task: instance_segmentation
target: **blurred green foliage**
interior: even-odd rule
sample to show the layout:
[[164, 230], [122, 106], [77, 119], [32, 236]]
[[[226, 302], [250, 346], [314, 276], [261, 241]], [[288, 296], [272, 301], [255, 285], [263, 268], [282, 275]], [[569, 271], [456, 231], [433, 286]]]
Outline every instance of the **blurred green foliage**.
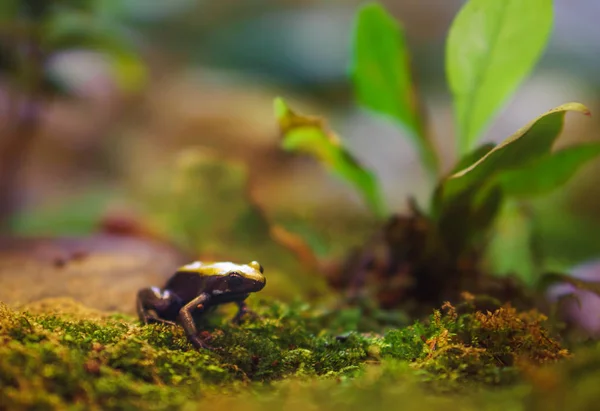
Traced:
[[518, 202], [509, 200], [504, 203], [502, 208], [499, 212], [499, 220], [487, 247], [486, 256], [492, 272], [502, 275], [506, 275], [518, 273], [519, 277], [528, 285], [533, 286], [538, 282], [542, 266], [540, 244], [536, 243], [535, 223], [528, 214]]
[[504, 192], [509, 196], [516, 198], [525, 198], [545, 194], [567, 183], [570, 179], [580, 168], [600, 154], [600, 143], [588, 143], [566, 148], [543, 156], [520, 169], [514, 169], [500, 174], [497, 178]]
[[12, 221], [12, 230], [18, 235], [26, 235], [31, 236], [40, 235], [44, 236], [79, 235], [85, 235], [95, 231], [112, 199], [116, 197], [117, 193], [109, 189], [96, 188], [85, 192], [80, 192], [76, 197], [63, 198], [60, 203], [49, 204], [26, 211], [14, 217]]
[[85, 49], [98, 52], [107, 57], [111, 64], [117, 85], [127, 92], [137, 91], [146, 83], [146, 68], [138, 53], [137, 46], [131, 33], [121, 19], [119, 2], [114, 1], [70, 0], [63, 0], [51, 2], [35, 0], [6, 0], [0, 9], [0, 71], [9, 78], [13, 85], [30, 92], [51, 94], [69, 94], [68, 87], [60, 82], [49, 69], [48, 63], [52, 57], [64, 51]]
[[[600, 155], [599, 144], [586, 144], [552, 152], [552, 148], [563, 127], [565, 111], [574, 111], [589, 114], [587, 108], [578, 103], [569, 103], [551, 110], [521, 129], [498, 145], [488, 144], [475, 147], [487, 123], [535, 65], [544, 48], [552, 26], [552, 1], [538, 0], [527, 2], [496, 2], [492, 0], [470, 0], [463, 7], [451, 25], [446, 44], [446, 69], [455, 104], [458, 133], [459, 156], [451, 174], [437, 180], [428, 215], [436, 229], [436, 233], [455, 260], [475, 248], [482, 249], [495, 222], [506, 201], [527, 200], [551, 192], [567, 183], [584, 164]], [[431, 169], [435, 151], [425, 134], [410, 73], [408, 53], [403, 35], [393, 18], [379, 5], [371, 3], [358, 10], [353, 47], [354, 51], [352, 77], [358, 102], [374, 111], [391, 116], [413, 132], [424, 167]], [[516, 259], [520, 261], [516, 274], [531, 283], [533, 262], [526, 259], [530, 252], [524, 252]], [[306, 152], [306, 146], [314, 148], [314, 136], [297, 135], [292, 148], [299, 152]], [[344, 173], [341, 162], [332, 167], [331, 157], [316, 154], [317, 158], [335, 172]], [[369, 205], [373, 203], [364, 186], [354, 183]], [[495, 253], [486, 253], [490, 257], [499, 258], [497, 252], [503, 248], [495, 244]], [[277, 115], [284, 135], [289, 128]], [[524, 233], [521, 244], [532, 244]], [[377, 185], [370, 177], [369, 187]]]
[[[547, 173], [544, 180], [538, 175], [536, 179], [532, 174], [540, 159], [555, 158], [556, 154], [551, 153], [551, 148], [561, 132], [566, 111], [573, 111], [590, 114], [585, 107], [576, 103], [570, 103], [556, 108], [541, 116], [498, 145], [489, 150], [485, 149], [486, 153], [467, 168], [453, 174], [441, 181], [433, 201], [433, 211], [442, 228], [442, 235], [446, 237], [448, 242], [467, 247], [472, 240], [470, 237], [485, 232], [494, 219], [501, 206], [502, 198], [512, 198], [511, 186], [507, 187], [502, 183], [510, 183], [511, 179], [517, 180], [521, 192], [531, 196], [555, 189], [566, 182], [583, 162], [594, 158], [589, 153], [589, 146], [585, 146], [584, 156], [580, 155], [572, 161], [566, 162], [553, 169], [544, 168], [540, 170]], [[531, 183], [529, 190], [521, 184], [527, 181]], [[542, 183], [546, 181], [545, 190], [540, 189]], [[484, 219], [475, 218], [479, 215], [485, 215]], [[597, 149], [592, 154], [600, 154]], [[507, 171], [509, 178], [504, 178]]]
[[514, 1], [470, 0], [462, 8], [452, 24], [447, 38], [446, 53], [446, 71], [448, 82], [454, 98], [455, 116], [458, 134], [457, 139], [459, 154], [463, 155], [472, 150], [492, 117], [516, 89], [533, 68], [540, 57], [549, 38], [553, 22], [553, 7], [552, 0], [534, 0], [523, 2]]
[[387, 13], [383, 7], [377, 3], [371, 3], [362, 7], [357, 13], [354, 35], [351, 73], [357, 101], [363, 106], [391, 118], [406, 129], [418, 148], [423, 165], [435, 176], [439, 166], [435, 148], [428, 134], [420, 111], [421, 107], [412, 77], [409, 52], [404, 35], [397, 21]]
[[[250, 193], [248, 170], [244, 164], [213, 151], [192, 147], [181, 151], [166, 168], [158, 168], [148, 175], [147, 183], [137, 187], [135, 197], [141, 203], [150, 228], [161, 237], [174, 243], [200, 258], [215, 260], [259, 261], [266, 267], [270, 285], [267, 292], [282, 298], [292, 298], [300, 293], [308, 293], [324, 289], [324, 279], [313, 274], [310, 267], [304, 266], [290, 249], [280, 243], [273, 233], [276, 223], [270, 220], [262, 208], [255, 203]], [[318, 238], [312, 243], [318, 244]]]
[[276, 99], [275, 104], [275, 113], [282, 135], [281, 145], [284, 150], [297, 152], [311, 155], [317, 159], [335, 174], [346, 180], [355, 187], [376, 217], [383, 218], [387, 213], [378, 182], [372, 172], [363, 167], [342, 144], [339, 138], [327, 129], [323, 121], [318, 118], [299, 115], [293, 112], [282, 99]]

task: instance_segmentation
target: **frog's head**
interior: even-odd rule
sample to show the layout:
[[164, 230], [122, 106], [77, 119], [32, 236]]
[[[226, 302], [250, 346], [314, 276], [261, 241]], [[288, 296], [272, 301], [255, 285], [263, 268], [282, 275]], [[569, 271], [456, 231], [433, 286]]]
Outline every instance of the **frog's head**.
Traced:
[[248, 264], [236, 264], [229, 262], [220, 262], [205, 264], [197, 271], [208, 279], [207, 288], [211, 290], [214, 295], [245, 295], [262, 290], [266, 284], [263, 267], [257, 261], [253, 261]]
[[264, 275], [264, 270], [261, 264], [256, 261], [252, 261], [249, 264], [236, 266], [233, 271], [228, 273], [228, 283], [233, 291], [240, 291], [244, 293], [249, 292], [247, 293], [257, 292], [263, 289], [266, 284], [266, 279]]

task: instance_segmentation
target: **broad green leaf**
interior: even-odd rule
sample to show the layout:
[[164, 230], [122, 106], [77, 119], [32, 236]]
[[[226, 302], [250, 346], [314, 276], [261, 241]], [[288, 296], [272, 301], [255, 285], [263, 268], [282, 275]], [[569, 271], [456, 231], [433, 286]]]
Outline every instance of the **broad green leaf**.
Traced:
[[411, 74], [409, 55], [403, 31], [397, 21], [378, 3], [369, 3], [361, 8], [357, 15], [354, 33], [353, 56], [351, 71], [356, 98], [360, 104], [374, 111], [389, 117], [405, 128], [417, 146], [424, 166], [434, 174], [438, 171], [438, 161], [434, 146], [426, 133]]
[[505, 172], [500, 174], [497, 179], [505, 194], [512, 197], [529, 197], [547, 193], [559, 187], [567, 182], [584, 164], [600, 155], [600, 143], [590, 143], [567, 148], [545, 156], [522, 168]]
[[450, 89], [453, 95], [458, 137], [459, 153], [466, 153], [471, 149], [492, 117], [531, 71], [541, 55], [551, 32], [553, 21], [552, 0], [469, 0], [459, 12], [451, 26], [447, 40], [446, 51], [446, 73]]
[[459, 162], [455, 166], [452, 170], [451, 174], [457, 173], [470, 166], [476, 162], [494, 148], [495, 144], [493, 143], [487, 143], [480, 146], [461, 158]]
[[536, 119], [496, 146], [476, 162], [470, 166], [450, 176], [444, 183], [444, 196], [451, 196], [473, 186], [484, 184], [497, 173], [511, 169], [521, 167], [549, 153], [563, 126], [565, 113], [569, 111], [574, 111], [589, 115], [589, 110], [580, 103], [567, 103], [551, 110]]
[[383, 217], [387, 214], [378, 183], [374, 175], [362, 166], [358, 162], [343, 146], [338, 137], [327, 129], [323, 121], [319, 118], [300, 115], [293, 112], [282, 99], [277, 98], [274, 103], [276, 117], [278, 121], [282, 136], [282, 147], [286, 150], [312, 155], [334, 173], [354, 186], [363, 197], [367, 205], [376, 216]]
[[[438, 222], [442, 237], [446, 239], [448, 244], [459, 249], [470, 241], [480, 232], [486, 230], [495, 217], [495, 213], [501, 204], [503, 195], [498, 195], [498, 191], [502, 191], [497, 178], [509, 170], [520, 169], [531, 164], [537, 160], [549, 155], [551, 148], [561, 131], [566, 111], [575, 111], [590, 114], [586, 107], [577, 103], [569, 103], [549, 111], [519, 130], [513, 135], [484, 154], [483, 153], [488, 147], [481, 148], [466, 156], [464, 163], [471, 162], [479, 153], [483, 155], [466, 168], [451, 175], [442, 181], [436, 190], [432, 206], [433, 216]], [[483, 218], [474, 219], [479, 214], [486, 216]]]
[[[459, 162], [452, 168], [450, 175], [458, 172], [468, 167], [473, 164], [495, 147], [494, 143], [487, 143], [473, 150], [461, 158]], [[444, 193], [444, 186], [443, 184], [445, 180], [443, 180], [436, 188], [433, 194], [431, 211], [433, 215], [439, 215]]]

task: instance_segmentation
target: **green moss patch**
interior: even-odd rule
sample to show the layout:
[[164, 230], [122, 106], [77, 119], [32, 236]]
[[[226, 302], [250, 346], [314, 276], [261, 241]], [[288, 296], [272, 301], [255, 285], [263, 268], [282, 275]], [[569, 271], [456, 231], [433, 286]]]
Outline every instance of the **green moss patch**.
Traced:
[[452, 383], [463, 383], [471, 381], [495, 385], [507, 384], [517, 381], [523, 367], [537, 366], [556, 362], [571, 356], [551, 334], [545, 326], [547, 317], [535, 310], [519, 312], [509, 304], [503, 305], [492, 311], [483, 312], [475, 308], [474, 297], [467, 294], [465, 300], [457, 308], [446, 302], [441, 310], [435, 310], [428, 323], [418, 322], [412, 326], [402, 329], [390, 330], [385, 336], [383, 354], [395, 358], [411, 361], [415, 368], [427, 371], [428, 379], [450, 382], [445, 388], [457, 389]]
[[367, 357], [367, 339], [353, 338], [340, 342], [334, 336], [321, 333], [321, 326], [317, 318], [301, 307], [294, 308], [273, 303], [259, 308], [260, 318], [238, 327], [231, 325], [224, 319], [210, 333], [211, 343], [218, 351], [195, 350], [187, 340], [181, 328], [162, 325], [141, 326], [132, 318], [117, 316], [98, 317], [86, 320], [64, 314], [44, 314], [13, 311], [5, 305], [0, 305], [0, 371], [2, 386], [0, 402], [12, 408], [35, 406], [55, 408], [77, 403], [83, 407], [96, 406], [106, 409], [129, 407], [155, 408], [162, 404], [166, 409], [224, 388], [234, 391], [251, 382], [267, 382], [291, 376], [338, 376], [354, 373]]
[[60, 310], [53, 310], [51, 305], [32, 306], [28, 311], [15, 311], [0, 303], [0, 403], [11, 409], [80, 409], [176, 409], [227, 393], [227, 398], [238, 398], [251, 392], [262, 401], [289, 398], [289, 389], [296, 384], [314, 401], [334, 389], [342, 402], [365, 389], [376, 392], [378, 384], [397, 385], [397, 391], [404, 392], [415, 385], [429, 393], [453, 390], [460, 392], [458, 388], [484, 386], [512, 383], [520, 377], [521, 364], [538, 365], [566, 358], [568, 354], [543, 326], [545, 318], [535, 312], [521, 313], [507, 306], [486, 313], [477, 311], [466, 302], [456, 308], [447, 304], [428, 320], [403, 328], [379, 329], [377, 333], [363, 334], [353, 331], [346, 310], [320, 311], [303, 304], [286, 305], [275, 301], [259, 301], [254, 308], [258, 315], [239, 326], [230, 325], [227, 316], [216, 316], [205, 328], [204, 334], [216, 351], [195, 350], [187, 340], [181, 328], [162, 325], [141, 326], [134, 318], [93, 312], [86, 320], [86, 310], [75, 304], [71, 306], [62, 301]]

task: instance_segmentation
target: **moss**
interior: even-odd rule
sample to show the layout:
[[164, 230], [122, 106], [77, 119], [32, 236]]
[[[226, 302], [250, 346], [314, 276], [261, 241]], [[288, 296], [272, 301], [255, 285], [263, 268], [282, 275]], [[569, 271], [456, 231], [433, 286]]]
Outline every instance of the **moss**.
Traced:
[[293, 378], [276, 383], [271, 391], [246, 391], [239, 396], [220, 398], [213, 403], [217, 410], [233, 410], [256, 411], [268, 409], [336, 411], [343, 410], [357, 411], [368, 410], [386, 410], [401, 409], [405, 411], [422, 411], [450, 409], [479, 411], [484, 410], [520, 410], [526, 393], [519, 387], [498, 391], [469, 392], [461, 395], [434, 395], [420, 383], [419, 376], [415, 374], [409, 363], [388, 358], [375, 365], [366, 365], [360, 374], [350, 378], [301, 380]]
[[[241, 326], [233, 326], [224, 318], [216, 320], [216, 328], [209, 329], [211, 343], [218, 351], [197, 351], [190, 345], [181, 328], [162, 325], [141, 326], [133, 318], [101, 316], [85, 320], [77, 316], [55, 313], [17, 312], [0, 303], [0, 365], [4, 389], [0, 390], [0, 403], [11, 405], [11, 409], [35, 405], [41, 408], [58, 408], [75, 403], [85, 406], [96, 405], [104, 409], [139, 406], [150, 406], [182, 404], [224, 387], [233, 392], [249, 382], [267, 382], [291, 376], [338, 376], [354, 373], [367, 357], [367, 340], [356, 337], [343, 342], [323, 333], [321, 320], [306, 307], [285, 305], [277, 303], [265, 303], [257, 308], [260, 317]], [[118, 397], [120, 403], [111, 403]]]
[[[544, 328], [544, 317], [535, 312], [518, 312], [507, 305], [488, 312], [477, 311], [468, 300], [456, 308], [448, 304], [433, 314], [428, 321], [418, 322], [409, 327], [390, 329], [382, 335], [352, 332], [339, 336], [348, 317], [356, 313], [318, 311], [305, 304], [285, 304], [266, 300], [254, 302], [258, 318], [250, 319], [241, 326], [230, 325], [228, 316], [216, 314], [203, 331], [217, 351], [194, 350], [180, 328], [161, 325], [142, 326], [132, 317], [92, 313], [86, 318], [86, 310], [73, 304], [74, 311], [56, 310], [47, 304], [22, 312], [0, 305], [0, 403], [11, 409], [182, 409], [203, 400], [214, 402], [224, 391], [233, 402], [245, 397], [243, 410], [292, 401], [295, 391], [306, 397], [300, 401], [305, 407], [314, 407], [332, 395], [336, 404], [393, 404], [376, 399], [382, 394], [396, 399], [407, 395], [415, 406], [420, 402], [412, 398], [419, 393], [460, 392], [469, 398], [476, 385], [513, 383], [525, 368], [564, 359], [568, 355]], [[70, 307], [62, 301], [60, 307]], [[457, 390], [457, 384], [466, 389]]]
[[446, 302], [441, 310], [436, 310], [427, 323], [418, 322], [407, 328], [390, 330], [385, 334], [382, 356], [412, 361], [415, 368], [427, 371], [426, 378], [454, 382], [476, 381], [488, 384], [508, 384], [516, 381], [520, 374], [520, 367], [529, 364], [539, 365], [553, 362], [570, 357], [569, 353], [549, 332], [545, 325], [547, 317], [535, 310], [519, 312], [508, 303], [492, 311], [483, 312], [476, 309], [473, 296], [466, 294], [458, 309]]

